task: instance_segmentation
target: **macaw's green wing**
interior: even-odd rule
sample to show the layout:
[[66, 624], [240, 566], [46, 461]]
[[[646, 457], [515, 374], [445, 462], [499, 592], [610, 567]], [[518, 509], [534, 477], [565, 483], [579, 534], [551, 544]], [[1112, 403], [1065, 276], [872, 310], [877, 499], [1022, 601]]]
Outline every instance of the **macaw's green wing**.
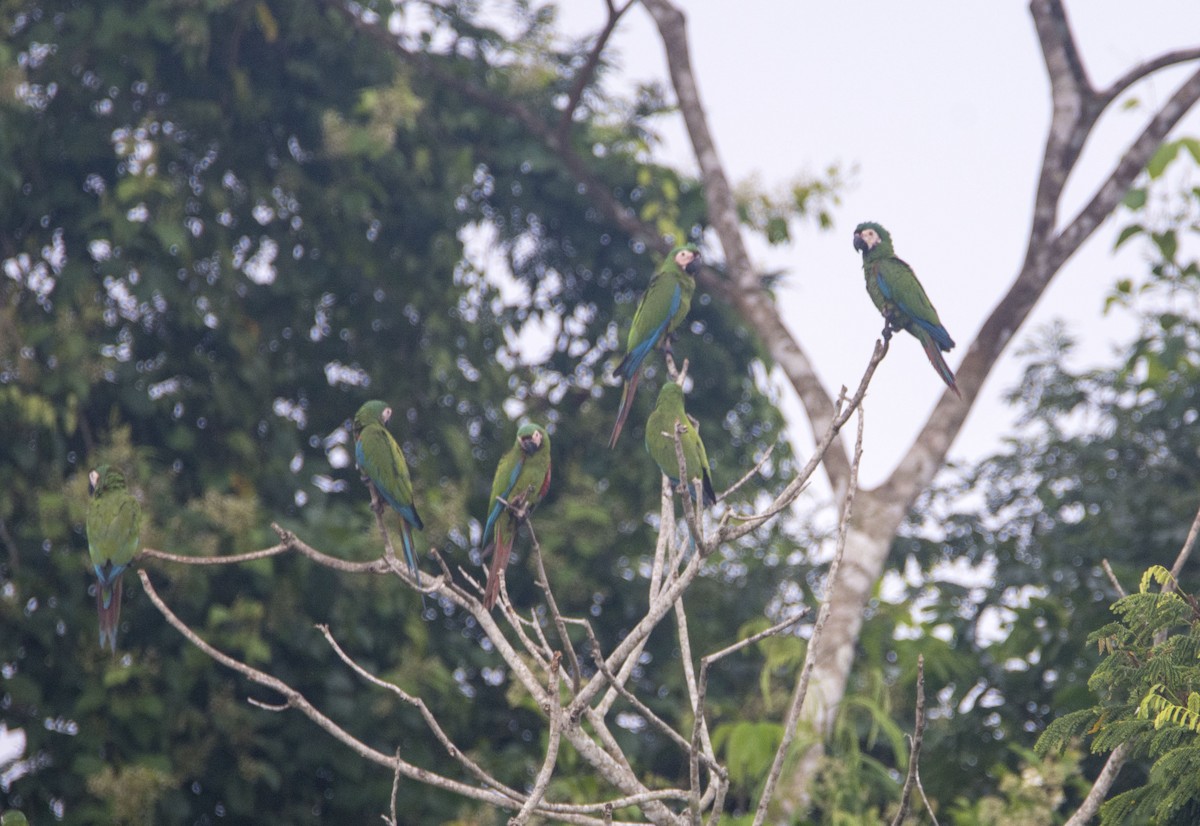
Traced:
[[928, 332], [941, 349], [948, 350], [954, 346], [954, 342], [940, 321], [938, 314], [912, 269], [901, 259], [893, 257], [878, 262], [876, 271], [880, 291], [884, 298], [891, 303], [911, 322]]
[[141, 521], [141, 510], [136, 500], [123, 490], [102, 494], [93, 500], [87, 519], [87, 530], [90, 558], [97, 569], [117, 567], [123, 568], [130, 563], [138, 550]]
[[415, 507], [411, 478], [401, 450], [393, 438], [380, 423], [372, 423], [363, 428], [356, 443], [356, 459], [359, 466], [372, 482], [380, 496], [413, 527], [423, 530], [423, 523]]
[[698, 464], [702, 471], [703, 500], [705, 505], [715, 505], [717, 498], [711, 480], [711, 471], [705, 447], [699, 433], [698, 423], [689, 417], [695, 437]]
[[100, 648], [108, 647], [115, 653], [122, 594], [122, 576], [138, 550], [141, 524], [141, 510], [137, 502], [126, 490], [122, 481], [119, 488], [99, 492], [92, 500], [86, 523], [90, 557], [97, 580], [96, 594]]
[[627, 341], [627, 354], [614, 372], [628, 381], [639, 371], [646, 357], [668, 331], [682, 304], [683, 289], [678, 280], [659, 272], [653, 277], [635, 313]]
[[647, 420], [646, 431], [646, 448], [660, 469], [672, 483], [678, 483], [679, 465], [674, 436], [677, 423], [682, 424], [683, 432], [679, 434], [679, 443], [683, 454], [690, 490], [692, 480], [701, 479], [704, 504], [715, 504], [716, 498], [712, 487], [707, 455], [695, 421], [686, 414], [682, 401], [682, 392], [677, 385], [667, 384], [660, 393], [658, 404]]
[[526, 455], [519, 447], [514, 446], [502, 457], [495, 474], [490, 497], [491, 506], [481, 539], [485, 552], [495, 538], [493, 533], [498, 517], [505, 511], [505, 506], [500, 500], [508, 501], [520, 478], [524, 467]]

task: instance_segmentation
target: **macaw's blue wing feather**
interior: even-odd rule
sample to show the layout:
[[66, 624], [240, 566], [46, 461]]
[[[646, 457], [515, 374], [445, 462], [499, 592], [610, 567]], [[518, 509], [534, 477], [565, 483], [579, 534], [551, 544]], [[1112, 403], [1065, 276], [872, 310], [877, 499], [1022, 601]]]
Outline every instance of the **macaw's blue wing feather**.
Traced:
[[913, 317], [913, 322], [926, 331], [940, 350], [947, 351], [954, 347], [955, 343], [944, 326], [940, 324], [936, 324], [921, 318]]
[[682, 287], [676, 283], [666, 316], [642, 341], [638, 342], [622, 360], [615, 372], [627, 381], [631, 380], [638, 373], [645, 359], [664, 336], [670, 323], [680, 306], [682, 298]]
[[875, 276], [876, 281], [879, 288], [880, 292], [886, 300], [891, 301], [893, 300], [893, 296], [892, 291], [887, 281], [883, 276], [882, 272], [878, 272]]
[[358, 466], [364, 471], [373, 484], [376, 491], [389, 506], [403, 517], [406, 522], [417, 529], [423, 529], [423, 523], [413, 503], [403, 503], [388, 487], [385, 481], [398, 472], [393, 468], [384, 468], [365, 451], [363, 446], [365, 439], [361, 438], [355, 442], [355, 455]]

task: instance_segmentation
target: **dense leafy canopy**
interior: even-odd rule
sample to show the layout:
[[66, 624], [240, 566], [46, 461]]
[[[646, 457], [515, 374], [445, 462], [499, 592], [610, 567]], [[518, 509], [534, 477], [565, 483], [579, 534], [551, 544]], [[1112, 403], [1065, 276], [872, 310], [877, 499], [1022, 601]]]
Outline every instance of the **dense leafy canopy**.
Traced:
[[[4, 3], [0, 134], [3, 277], [0, 288], [0, 504], [4, 626], [3, 722], [27, 734], [28, 775], [4, 790], [4, 803], [72, 822], [179, 822], [276, 812], [281, 822], [357, 821], [384, 808], [392, 780], [317, 734], [307, 722], [245, 706], [246, 688], [185, 645], [130, 585], [116, 660], [97, 651], [82, 532], [86, 471], [103, 459], [125, 467], [146, 511], [145, 545], [185, 553], [224, 553], [272, 545], [275, 519], [328, 552], [355, 558], [376, 552], [378, 538], [348, 451], [348, 417], [368, 397], [389, 400], [427, 526], [417, 542], [468, 568], [496, 458], [511, 441], [518, 415], [547, 423], [554, 434], [556, 481], [537, 523], [564, 610], [593, 615], [607, 643], [640, 611], [642, 560], [651, 549], [660, 482], [640, 443], [653, 392], [639, 403], [632, 437], [613, 455], [598, 447], [617, 400], [601, 383], [606, 361], [655, 260], [593, 212], [561, 165], [510, 120], [462, 95], [361, 30], [333, 3], [159, 3]], [[336, 577], [293, 558], [216, 570], [149, 566], [176, 609], [216, 645], [290, 681], [371, 743], [434, 767], [444, 760], [413, 711], [367, 693], [334, 659], [311, 625], [327, 621], [364, 665], [427, 698], [456, 742], [484, 754], [505, 781], [521, 784], [532, 711], [510, 711], [505, 678], [463, 617], [376, 580]], [[731, 484], [780, 433], [780, 418], [753, 382], [754, 340], [716, 302], [701, 296], [677, 352], [694, 359], [694, 413], [704, 421], [718, 483]], [[505, 92], [549, 113], [572, 79], [574, 50], [545, 51], [548, 16], [527, 10], [509, 39], [474, 21], [471, 6], [440, 9], [430, 31], [459, 33], [455, 50], [432, 56], [443, 70]], [[570, 139], [596, 148], [595, 170], [631, 208], [654, 214], [675, 233], [697, 236], [705, 218], [695, 182], [640, 162], [654, 106], [627, 112], [598, 99]], [[697, 619], [701, 646], [722, 639], [765, 607], [739, 592], [769, 593], [770, 568], [735, 564], [739, 555], [783, 557], [765, 535], [728, 555], [701, 589], [713, 612]], [[448, 820], [463, 804], [441, 795], [412, 796], [413, 822]], [[665, 715], [680, 714], [666, 667], [645, 676]], [[478, 54], [494, 46], [514, 53], [506, 71], [485, 76]], [[518, 605], [536, 600], [519, 560], [508, 583]], [[632, 728], [627, 746], [652, 754], [663, 745]], [[665, 664], [678, 654], [659, 641], [646, 654]], [[548, 340], [545, 354], [523, 355], [520, 342]], [[772, 475], [788, 468], [787, 450], [775, 452]]]

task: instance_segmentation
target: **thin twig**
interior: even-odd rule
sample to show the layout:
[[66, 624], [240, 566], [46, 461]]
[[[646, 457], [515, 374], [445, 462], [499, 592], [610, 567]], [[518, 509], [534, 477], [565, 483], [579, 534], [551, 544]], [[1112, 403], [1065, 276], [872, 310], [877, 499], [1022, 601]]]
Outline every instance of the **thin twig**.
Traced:
[[174, 614], [158, 594], [145, 570], [139, 570], [138, 574], [145, 592], [156, 608], [173, 627], [191, 643], [212, 659], [252, 681], [278, 693], [286, 699], [286, 706], [298, 710], [321, 728], [365, 759], [393, 771], [398, 770], [408, 777], [465, 797], [498, 806], [504, 806], [508, 801], [497, 793], [459, 782], [417, 767], [372, 748], [350, 734], [313, 706], [301, 693], [278, 678], [260, 671], [214, 648]]
[[[908, 814], [912, 789], [919, 781], [919, 773], [918, 766], [925, 725], [924, 656], [919, 654], [916, 687], [916, 701], [914, 731], [912, 735], [908, 769], [904, 785], [901, 791], [899, 809], [891, 822], [891, 826], [901, 826]], [[936, 816], [933, 821], [937, 826]]]
[[[809, 612], [806, 606], [793, 616], [745, 639], [734, 643], [714, 653], [701, 658], [694, 703], [694, 715], [692, 739], [689, 745], [690, 758], [690, 785], [692, 797], [690, 801], [693, 823], [698, 823], [700, 818], [699, 797], [699, 760], [701, 756], [702, 735], [707, 735], [705, 709], [708, 672], [711, 665], [723, 658], [766, 637], [776, 634], [793, 625]], [[727, 782], [728, 776], [724, 767], [720, 767], [713, 778], [718, 785], [718, 795], [723, 796], [720, 785]]]
[[[648, 604], [653, 605], [658, 597], [668, 577], [668, 561], [674, 538], [674, 504], [673, 493], [668, 479], [662, 475], [660, 498], [660, 521], [648, 591]], [[619, 667], [610, 669], [616, 674], [614, 683], [595, 707], [600, 716], [606, 716], [617, 696], [617, 687], [625, 685], [634, 670], [649, 638], [643, 638], [638, 645], [634, 646]]]
[[692, 657], [686, 614], [682, 599], [676, 599], [675, 606], [677, 630], [680, 648], [680, 658], [693, 715], [693, 735], [689, 750], [690, 754], [689, 805], [693, 823], [699, 826], [701, 794], [699, 776], [699, 755], [701, 750], [715, 762], [715, 752], [712, 745], [706, 719], [701, 712], [701, 698]]
[[605, 25], [597, 36], [585, 62], [574, 78], [567, 100], [559, 120], [557, 137], [560, 144], [567, 144], [570, 126], [587, 86], [594, 76], [604, 49], [622, 15], [633, 5], [633, 0], [629, 0], [619, 8], [615, 7], [612, 0], [606, 0], [608, 15]]
[[854, 395], [847, 400], [844, 387], [835, 406], [835, 414], [807, 463], [768, 507], [761, 513], [738, 517], [740, 524], [728, 526], [720, 530], [713, 543], [722, 543], [738, 539], [756, 529], [759, 524], [775, 516], [789, 506], [805, 487], [842, 428], [856, 409], [860, 408], [876, 369], [888, 352], [890, 345], [887, 340], [877, 340], [871, 357]]
[[279, 555], [294, 550], [291, 546], [282, 543], [265, 549], [227, 556], [193, 556], [170, 553], [146, 547], [141, 549], [137, 557], [139, 561], [145, 559], [157, 559], [170, 562], [193, 565], [215, 565], [238, 564]]
[[422, 698], [411, 695], [392, 683], [385, 681], [366, 670], [349, 656], [333, 636], [327, 625], [319, 624], [315, 626], [322, 634], [336, 655], [353, 671], [367, 682], [390, 692], [406, 703], [416, 708], [430, 730], [452, 759], [456, 760], [472, 775], [485, 785], [515, 801], [520, 801], [522, 796], [516, 790], [506, 787], [493, 778], [453, 743]]
[[1171, 569], [1172, 582], [1167, 588], [1172, 590], [1177, 587], [1177, 583], [1183, 568], [1196, 545], [1197, 539], [1200, 535], [1200, 509], [1198, 509], [1184, 543]]
[[[397, 804], [401, 775], [398, 767], [394, 774], [390, 798], [390, 819], [384, 818], [391, 826], [399, 826], [397, 814]], [[400, 750], [398, 748], [395, 756], [398, 762], [400, 758]]]
[[[800, 718], [800, 711], [805, 699], [819, 641], [830, 612], [831, 598], [843, 558], [853, 502], [857, 489], [858, 473], [862, 452], [864, 414], [860, 406], [858, 418], [857, 437], [851, 463], [847, 491], [844, 499], [836, 549], [827, 578], [827, 594], [822, 603], [809, 640], [804, 661], [787, 714], [782, 738], [766, 780], [752, 826], [760, 826], [764, 821], [788, 752], [796, 733]], [[877, 354], [885, 345], [879, 344], [876, 349]]]
[[802, 606], [793, 616], [752, 635], [704, 657], [702, 661], [714, 663], [725, 657], [737, 652], [768, 637], [776, 635], [794, 625], [810, 613], [810, 607]]
[[[691, 747], [689, 742], [626, 687], [618, 681], [605, 662], [599, 642], [589, 624], [584, 624], [589, 638], [594, 661], [601, 674], [605, 676], [616, 692], [632, 706], [635, 711], [674, 742], [687, 754]], [[723, 771], [719, 765], [712, 763], [708, 767], [717, 771]], [[709, 762], [707, 756], [704, 756], [705, 762]]]
[[1117, 578], [1107, 558], [1104, 558], [1101, 563], [1102, 568], [1106, 574], [1118, 595], [1121, 597], [1127, 596], [1127, 592], [1123, 587]]
[[758, 461], [745, 475], [724, 491], [717, 495], [717, 501], [722, 501], [734, 493], [752, 478], [760, 472], [772, 455], [777, 444], [771, 444]]
[[580, 687], [581, 673], [578, 660], [564, 622], [551, 589], [545, 568], [540, 546], [531, 522], [526, 522], [533, 548], [538, 577], [538, 583], [542, 590], [559, 636], [571, 665], [572, 689], [573, 693], [577, 693]]

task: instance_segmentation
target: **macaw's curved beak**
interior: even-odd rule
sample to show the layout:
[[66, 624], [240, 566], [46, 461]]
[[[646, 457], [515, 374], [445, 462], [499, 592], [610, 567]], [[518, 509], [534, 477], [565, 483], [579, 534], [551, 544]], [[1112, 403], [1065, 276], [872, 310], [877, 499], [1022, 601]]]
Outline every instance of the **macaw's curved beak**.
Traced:
[[701, 262], [700, 254], [695, 254], [689, 263], [683, 269], [690, 275], [694, 275], [698, 272]]
[[853, 234], [853, 245], [856, 250], [862, 253], [866, 253], [870, 248], [859, 232]]

